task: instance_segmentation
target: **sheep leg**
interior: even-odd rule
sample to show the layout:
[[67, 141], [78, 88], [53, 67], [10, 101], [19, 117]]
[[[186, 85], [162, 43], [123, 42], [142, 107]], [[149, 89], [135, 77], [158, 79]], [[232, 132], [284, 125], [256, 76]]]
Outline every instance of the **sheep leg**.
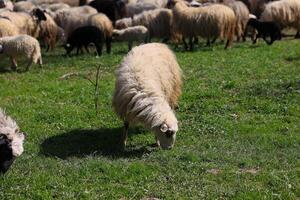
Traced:
[[31, 58], [26, 68], [26, 71], [28, 71], [33, 62], [33, 60]]
[[128, 122], [124, 122], [124, 129], [122, 135], [122, 143], [124, 150], [125, 148], [127, 143], [128, 135], [129, 123]]
[[295, 39], [299, 39], [300, 37], [300, 31], [298, 30], [295, 36]]
[[80, 47], [77, 47], [76, 55], [79, 55], [79, 51]]
[[111, 46], [112, 38], [110, 37], [108, 38], [106, 38], [106, 50], [109, 55], [111, 52]]
[[157, 136], [155, 136], [155, 139], [157, 147], [160, 147], [160, 143]]
[[183, 36], [182, 41], [184, 45], [184, 49], [187, 50], [188, 50], [188, 46], [186, 42], [184, 37]]
[[190, 51], [193, 51], [193, 37], [190, 37], [189, 40]]
[[42, 57], [39, 57], [38, 61], [40, 68], [43, 68], [42, 59]]
[[210, 47], [211, 42], [210, 44], [210, 38], [207, 38], [207, 41], [206, 46], [209, 47]]
[[17, 70], [17, 64], [16, 60], [12, 57], [10, 57], [11, 63], [12, 64], [11, 67], [12, 70], [15, 71]]
[[132, 48], [133, 43], [134, 42], [130, 41], [128, 43], [128, 50], [129, 52]]
[[102, 47], [103, 49], [102, 44], [100, 45], [99, 43], [95, 43], [96, 48], [98, 56], [101, 56], [102, 54]]

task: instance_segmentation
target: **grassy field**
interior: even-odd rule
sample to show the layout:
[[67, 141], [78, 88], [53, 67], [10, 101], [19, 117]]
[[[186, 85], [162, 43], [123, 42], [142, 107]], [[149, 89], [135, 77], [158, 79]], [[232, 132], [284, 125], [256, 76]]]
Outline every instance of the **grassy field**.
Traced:
[[[127, 199], [138, 199], [152, 197], [165, 199], [300, 199], [300, 42], [296, 40], [285, 40], [268, 47], [263, 41], [254, 46], [249, 43], [235, 44], [231, 50], [223, 51], [223, 45], [217, 45], [211, 48], [202, 48], [192, 52], [175, 51], [184, 73], [184, 87], [177, 115], [180, 122], [180, 128], [174, 149], [167, 151], [154, 148], [154, 135], [142, 127], [131, 128], [127, 149], [123, 152], [118, 149], [122, 123], [113, 112], [111, 104], [114, 87], [114, 72], [127, 50], [126, 44], [113, 45], [113, 53], [99, 58], [87, 54], [72, 58], [61, 57], [64, 51], [60, 49], [43, 55], [45, 65], [42, 71], [35, 65], [29, 72], [21, 73], [8, 72], [9, 61], [1, 57], [0, 90], [0, 107], [5, 108], [8, 113], [17, 120], [21, 128], [29, 134], [25, 144], [26, 152], [16, 161], [9, 172], [4, 176], [0, 176], [0, 200], [23, 199]], [[99, 64], [101, 65], [99, 114], [96, 114], [94, 107], [94, 88], [87, 80], [77, 77], [66, 80], [59, 80], [62, 75], [72, 72], [87, 74], [91, 72], [93, 77]]]

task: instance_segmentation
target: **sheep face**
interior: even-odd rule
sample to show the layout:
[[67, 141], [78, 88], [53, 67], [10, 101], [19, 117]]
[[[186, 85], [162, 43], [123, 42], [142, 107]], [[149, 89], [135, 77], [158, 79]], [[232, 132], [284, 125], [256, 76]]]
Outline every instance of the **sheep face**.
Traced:
[[164, 123], [159, 126], [161, 127], [156, 128], [155, 133], [156, 138], [158, 145], [160, 145], [162, 149], [168, 150], [166, 149], [172, 149], [175, 143], [176, 137], [176, 132], [178, 131], [178, 127], [177, 123], [176, 123], [172, 125], [170, 123], [164, 122]]
[[35, 17], [38, 22], [45, 21], [47, 20], [47, 18], [43, 10], [42, 10], [38, 8], [37, 8], [33, 10], [32, 13], [34, 17]]

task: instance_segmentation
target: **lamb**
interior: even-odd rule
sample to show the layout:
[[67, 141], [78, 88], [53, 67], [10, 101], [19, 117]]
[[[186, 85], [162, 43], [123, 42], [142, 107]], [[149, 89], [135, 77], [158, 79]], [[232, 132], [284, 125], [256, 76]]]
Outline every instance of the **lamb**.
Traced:
[[172, 52], [166, 45], [158, 43], [147, 44], [141, 45], [132, 49], [123, 60], [116, 72], [116, 77], [115, 90], [113, 100], [113, 105], [114, 109], [118, 115], [124, 122], [124, 131], [122, 137], [122, 145], [126, 146], [128, 130], [129, 124], [141, 123], [154, 132], [157, 144], [161, 146], [164, 149], [170, 149], [174, 146], [177, 130], [178, 132], [178, 122], [174, 113], [174, 109], [177, 105], [179, 97], [181, 93], [181, 87], [182, 83], [181, 78], [181, 70], [178, 64], [175, 56]]
[[[250, 19], [247, 25], [247, 26], [251, 26], [257, 30], [258, 34], [257, 33], [255, 40], [254, 38], [253, 44], [255, 44], [258, 38], [261, 37], [262, 37], [267, 44], [270, 45], [276, 40], [281, 40], [282, 37], [281, 34], [280, 28], [278, 24], [274, 22], [261, 22], [256, 19]], [[269, 41], [268, 42], [266, 38], [269, 36], [270, 36], [271, 40]]]
[[25, 56], [29, 61], [29, 62], [26, 68], [27, 72], [34, 61], [35, 65], [38, 61], [41, 68], [42, 66], [42, 62], [41, 51], [39, 43], [36, 39], [28, 35], [19, 35], [17, 36], [12, 36], [4, 37], [0, 38], [0, 54], [3, 54], [9, 57], [10, 57], [12, 64], [11, 69], [15, 71], [17, 69], [17, 65], [16, 58], [20, 56]]
[[274, 21], [278, 23], [279, 24], [281, 28], [287, 28], [285, 27], [294, 28], [298, 31], [300, 31], [300, 1], [298, 0], [280, 0], [282, 1], [278, 1], [272, 2], [267, 4], [265, 9], [261, 15], [261, 16], [260, 20], [264, 22]]
[[67, 56], [71, 53], [75, 46], [76, 48], [77, 46], [77, 51], [76, 55], [78, 55], [79, 51], [84, 46], [87, 52], [89, 52], [88, 47], [89, 44], [93, 43], [96, 47], [98, 55], [101, 56], [104, 39], [104, 33], [96, 27], [92, 26], [86, 26], [76, 29], [68, 38], [67, 43], [65, 46]]
[[22, 154], [24, 150], [23, 143], [25, 139], [25, 134], [20, 131], [20, 129], [17, 124], [11, 117], [7, 116], [5, 112], [0, 108], [0, 173], [2, 174], [6, 173], [13, 163], [16, 157], [18, 157]]
[[8, 18], [2, 17], [0, 17], [0, 39], [1, 37], [10, 36], [14, 36], [19, 34], [19, 32], [18, 27], [17, 27], [13, 24], [11, 22]]
[[128, 27], [141, 25], [146, 27], [148, 29], [149, 33], [149, 40], [150, 42], [152, 38], [163, 38], [165, 42], [166, 41], [171, 38], [173, 38], [171, 28], [173, 16], [171, 10], [162, 8], [164, 9], [157, 9], [148, 11], [144, 11], [144, 12], [138, 15], [135, 15], [132, 19], [130, 18], [125, 18], [117, 21], [116, 24], [116, 28], [119, 29], [127, 28]]
[[121, 30], [114, 30], [113, 32], [113, 36], [116, 40], [121, 41], [128, 41], [128, 51], [130, 51], [132, 47], [133, 41], [137, 41], [141, 43], [147, 43], [149, 36], [148, 30], [146, 27], [142, 26], [133, 26], [135, 27], [131, 27]]
[[183, 36], [183, 38], [188, 37], [190, 45], [190, 50], [194, 49], [193, 48], [193, 38], [199, 36], [210, 40], [210, 38], [219, 38], [223, 39], [227, 38], [227, 42], [225, 48], [226, 49], [231, 46], [233, 39], [234, 31], [235, 27], [236, 19], [235, 15], [232, 9], [224, 5], [218, 4], [213, 4], [208, 6], [195, 8], [193, 7], [188, 7], [184, 1], [175, 0], [175, 5], [173, 9], [173, 27], [175, 31]]

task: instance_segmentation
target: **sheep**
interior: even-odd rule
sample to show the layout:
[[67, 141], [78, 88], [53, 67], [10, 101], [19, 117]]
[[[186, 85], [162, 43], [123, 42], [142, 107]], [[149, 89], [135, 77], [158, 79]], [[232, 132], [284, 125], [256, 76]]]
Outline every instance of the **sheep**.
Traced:
[[16, 2], [14, 5], [14, 11], [17, 12], [25, 12], [29, 13], [30, 12], [35, 8], [36, 8], [36, 5], [34, 4], [30, 1], [19, 1], [21, 2]]
[[0, 15], [0, 39], [1, 37], [10, 36], [14, 36], [19, 34], [19, 32], [18, 27], [17, 27], [13, 24], [11, 22], [8, 18], [2, 17]]
[[149, 41], [151, 41], [151, 38], [164, 38], [164, 41], [167, 41], [168, 39], [173, 37], [171, 29], [173, 15], [171, 10], [162, 8], [164, 9], [157, 9], [148, 11], [144, 11], [144, 12], [138, 15], [135, 15], [132, 19], [130, 18], [125, 18], [117, 21], [116, 24], [116, 28], [119, 29], [126, 28], [132, 26], [136, 26], [140, 25], [144, 26], [148, 29], [149, 33]]
[[166, 8], [169, 1], [170, 0], [137, 0], [137, 3], [145, 4], [149, 4], [153, 5], [157, 8]]
[[58, 35], [61, 28], [58, 26], [50, 15], [46, 13], [44, 13], [47, 19], [46, 21], [42, 21], [40, 24], [39, 39], [43, 41], [44, 41], [45, 45], [47, 45], [48, 46], [46, 51], [48, 52], [50, 48], [52, 51], [55, 47], [57, 40]]
[[[258, 38], [261, 37], [263, 38], [266, 43], [270, 45], [276, 40], [281, 40], [282, 37], [281, 34], [280, 28], [278, 24], [274, 22], [261, 22], [256, 19], [250, 19], [247, 25], [247, 26], [251, 26], [257, 30], [258, 32], [255, 39], [254, 38], [253, 44], [255, 44]], [[266, 37], [270, 35], [271, 41], [267, 41]]]
[[128, 41], [128, 51], [130, 51], [132, 47], [133, 41], [137, 41], [141, 43], [147, 43], [149, 37], [149, 33], [147, 28], [143, 26], [133, 26], [135, 27], [130, 27], [125, 29], [119, 30], [114, 30], [113, 32], [113, 36], [116, 40], [121, 41]]
[[239, 42], [242, 37], [245, 42], [245, 38], [244, 34], [248, 20], [249, 20], [249, 11], [246, 5], [243, 3], [239, 1], [231, 0], [225, 0], [223, 1], [224, 5], [225, 5], [231, 8], [234, 12], [236, 17], [235, 34], [237, 38], [237, 42], [238, 40]]
[[56, 3], [54, 4], [44, 4], [40, 5], [41, 8], [51, 10], [49, 11], [55, 12], [59, 10], [65, 9], [69, 9], [71, 7], [67, 4], [63, 3]]
[[232, 9], [224, 5], [218, 4], [213, 4], [208, 6], [195, 8], [193, 7], [188, 7], [184, 1], [175, 0], [175, 5], [172, 10], [173, 12], [173, 28], [175, 31], [183, 36], [183, 38], [188, 37], [190, 45], [190, 50], [194, 49], [193, 48], [193, 38], [199, 36], [207, 39], [220, 37], [222, 39], [227, 38], [227, 42], [225, 48], [226, 49], [231, 45], [233, 38], [236, 20], [235, 14]]
[[126, 5], [127, 12], [126, 13], [126, 17], [133, 17], [133, 16], [141, 13], [145, 11], [157, 9], [157, 7], [156, 6], [152, 4], [142, 3], [130, 3]]
[[89, 44], [93, 43], [96, 47], [98, 55], [101, 56], [104, 39], [104, 33], [96, 27], [94, 26], [86, 26], [82, 27], [75, 29], [67, 40], [67, 44], [64, 46], [67, 52], [65, 53], [68, 55], [71, 53], [75, 46], [76, 48], [77, 46], [77, 51], [76, 55], [78, 55], [80, 49], [84, 46], [87, 52], [89, 53], [88, 46]]
[[112, 22], [115, 27], [115, 21], [126, 16], [126, 7], [125, 3], [121, 0], [94, 0], [89, 3], [89, 5], [96, 9], [100, 14], [100, 12], [106, 15]]
[[128, 130], [129, 124], [141, 123], [154, 132], [157, 144], [164, 149], [169, 149], [173, 147], [175, 142], [176, 134], [178, 130], [178, 123], [175, 115], [174, 110], [178, 103], [178, 99], [181, 93], [181, 70], [178, 64], [175, 56], [169, 48], [165, 44], [155, 43], [151, 43], [138, 46], [132, 49], [123, 60], [116, 72], [115, 92], [113, 98], [113, 106], [116, 113], [124, 121], [124, 131], [122, 135], [122, 146], [126, 146]]
[[274, 21], [278, 23], [282, 29], [283, 28], [289, 27], [294, 28], [298, 31], [300, 31], [300, 1], [298, 0], [280, 0], [282, 1], [278, 1], [272, 2], [267, 4], [265, 9], [261, 15], [260, 20], [266, 22], [270, 21]]
[[103, 32], [104, 32], [104, 36], [106, 45], [106, 51], [108, 54], [111, 53], [111, 46], [113, 29], [113, 25], [109, 18], [104, 14], [100, 13], [97, 14], [89, 15], [86, 24], [90, 26], [94, 26], [98, 28]]
[[15, 121], [10, 117], [0, 108], [0, 173], [2, 174], [6, 173], [13, 163], [16, 157], [17, 157], [21, 156], [24, 151], [23, 143], [25, 139], [25, 134], [20, 131], [20, 129]]
[[14, 24], [18, 27], [18, 30], [20, 34], [27, 34], [36, 38], [37, 38], [39, 33], [40, 29], [39, 25], [41, 21], [43, 21], [47, 20], [47, 19], [44, 13], [41, 9], [37, 8], [32, 10], [31, 14], [30, 14], [23, 12], [2, 12], [1, 15], [2, 17], [6, 17], [7, 18]]
[[17, 63], [16, 58], [20, 56], [25, 56], [29, 61], [29, 62], [26, 68], [26, 71], [28, 71], [33, 61], [35, 64], [38, 62], [41, 68], [42, 66], [42, 62], [41, 51], [39, 43], [36, 39], [28, 35], [19, 35], [17, 36], [12, 36], [4, 37], [0, 38], [0, 54], [3, 54], [9, 57], [10, 57], [12, 64], [11, 68], [14, 72], [17, 68]]

